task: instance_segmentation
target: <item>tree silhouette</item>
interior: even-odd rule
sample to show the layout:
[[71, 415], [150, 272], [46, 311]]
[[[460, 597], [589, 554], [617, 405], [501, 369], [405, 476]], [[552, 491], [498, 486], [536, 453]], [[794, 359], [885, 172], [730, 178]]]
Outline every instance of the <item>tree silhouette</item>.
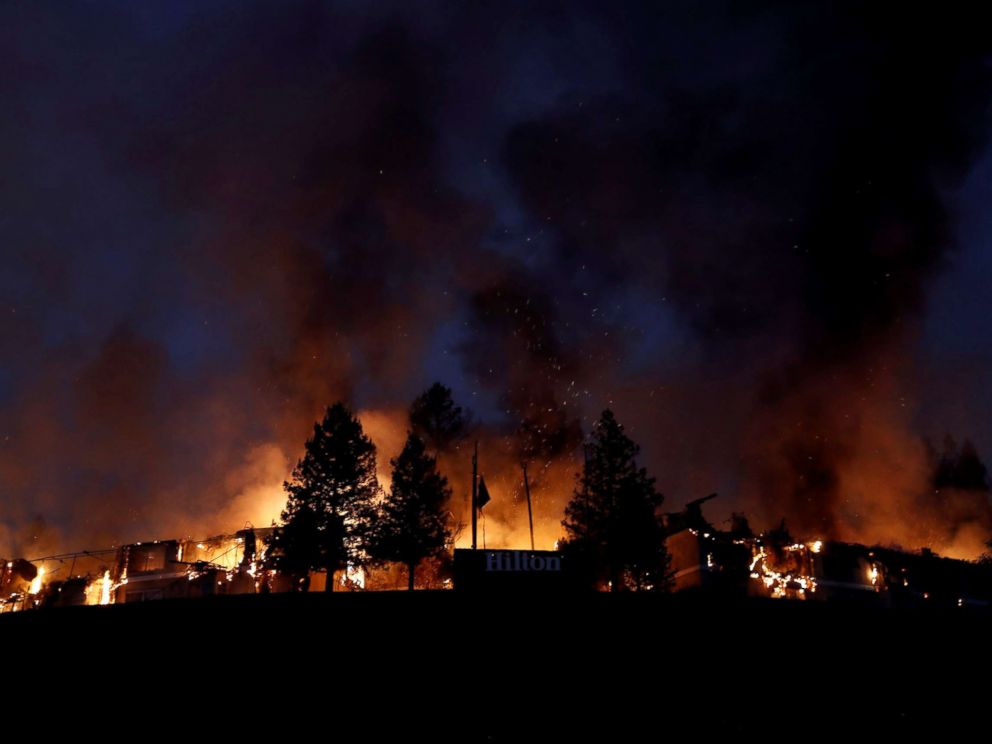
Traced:
[[572, 499], [566, 507], [563, 525], [568, 533], [562, 549], [573, 554], [579, 562], [591, 567], [598, 582], [608, 581], [612, 592], [625, 588], [660, 589], [667, 583], [668, 560], [659, 510], [664, 497], [655, 490], [654, 479], [635, 463], [640, 448], [626, 434], [611, 410], [605, 410], [593, 429], [591, 443], [587, 446], [585, 464]]
[[414, 400], [411, 406], [409, 417], [411, 430], [436, 454], [448, 451], [454, 444], [465, 436], [468, 426], [467, 417], [462, 408], [454, 403], [451, 389], [436, 381], [434, 384]]
[[[270, 539], [263, 563], [264, 570], [273, 569], [284, 575], [295, 578], [294, 590], [307, 592], [310, 585], [309, 571], [323, 567], [322, 545], [334, 542], [329, 536], [318, 539], [314, 537], [319, 533], [318, 514], [308, 504], [300, 504], [294, 514], [293, 518], [275, 529]], [[339, 538], [343, 541], [343, 530]], [[263, 581], [267, 579], [263, 572]], [[282, 519], [286, 519], [285, 511]], [[336, 528], [341, 529], [339, 523]]]
[[322, 421], [315, 424], [312, 437], [306, 442], [304, 455], [293, 471], [291, 480], [283, 484], [288, 496], [287, 505], [281, 516], [284, 524], [276, 538], [283, 563], [294, 570], [327, 570], [326, 591], [332, 591], [334, 571], [345, 569], [349, 564], [357, 566], [367, 562], [367, 541], [374, 519], [376, 498], [380, 490], [376, 476], [376, 452], [374, 444], [364, 433], [360, 422], [342, 402], [328, 407]]
[[978, 562], [984, 565], [988, 566], [992, 566], [992, 540], [987, 540], [985, 543], [986, 551], [981, 554], [978, 559]]
[[391, 461], [393, 469], [390, 493], [383, 502], [372, 538], [370, 551], [375, 560], [401, 562], [408, 567], [408, 589], [413, 591], [417, 565], [425, 559], [442, 555], [452, 543], [447, 504], [451, 497], [451, 490], [445, 477], [437, 471], [436, 459], [427, 453], [425, 443], [414, 433], [410, 433], [401, 454]]
[[943, 451], [938, 455], [932, 446], [927, 443], [933, 465], [933, 485], [936, 490], [949, 488], [965, 491], [986, 492], [990, 491], [988, 470], [971, 441], [967, 440], [959, 447], [953, 437], [946, 434], [943, 445]]

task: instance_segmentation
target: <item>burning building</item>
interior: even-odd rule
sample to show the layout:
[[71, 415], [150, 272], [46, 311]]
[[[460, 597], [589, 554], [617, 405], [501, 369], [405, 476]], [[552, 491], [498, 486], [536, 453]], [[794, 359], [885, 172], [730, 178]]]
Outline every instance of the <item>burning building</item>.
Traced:
[[0, 613], [40, 607], [129, 603], [163, 599], [190, 598], [227, 594], [243, 594], [271, 589], [271, 582], [263, 574], [261, 563], [272, 528], [260, 529], [249, 527], [232, 534], [216, 536], [201, 540], [160, 540], [130, 544], [104, 551], [86, 551], [31, 560], [20, 559], [4, 562], [0, 575]]
[[32, 596], [38, 593], [43, 577], [41, 570], [32, 563], [23, 559], [14, 560], [0, 560], [0, 612], [10, 612], [32, 606]]
[[895, 549], [824, 540], [796, 541], [786, 529], [784, 519], [779, 527], [755, 536], [743, 516], [733, 515], [729, 530], [720, 530], [704, 519], [700, 505], [716, 495], [689, 502], [683, 511], [665, 515], [674, 591], [698, 591], [782, 599], [859, 602], [880, 606], [915, 606], [922, 605], [955, 607], [992, 605], [992, 565], [941, 557], [927, 549], [914, 553]]
[[[703, 516], [702, 506], [717, 494], [688, 502], [683, 510], [663, 515], [673, 592], [703, 592], [721, 596], [842, 602], [891, 607], [992, 607], [992, 564], [944, 558], [927, 549], [916, 552], [828, 540], [797, 540], [783, 522], [776, 528], [756, 535], [743, 515], [733, 514], [726, 529], [716, 527]], [[300, 574], [280, 566], [274, 528], [249, 528], [200, 540], [176, 539], [134, 543], [103, 551], [85, 551], [30, 560], [0, 560], [0, 613], [34, 608], [118, 604], [224, 595], [298, 591], [325, 591], [327, 575], [316, 570]], [[514, 592], [584, 591], [585, 587], [567, 556], [557, 551], [483, 550], [455, 550], [453, 560], [441, 561], [427, 569], [423, 585], [433, 589], [455, 588], [489, 593]], [[398, 580], [389, 566], [371, 571], [350, 566], [340, 577], [341, 589], [394, 589]]]

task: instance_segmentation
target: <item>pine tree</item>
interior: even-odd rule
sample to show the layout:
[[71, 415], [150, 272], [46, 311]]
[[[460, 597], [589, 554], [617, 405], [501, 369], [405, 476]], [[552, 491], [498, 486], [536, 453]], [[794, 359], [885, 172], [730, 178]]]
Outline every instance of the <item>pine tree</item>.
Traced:
[[442, 555], [449, 547], [452, 540], [448, 508], [451, 491], [446, 479], [437, 471], [436, 459], [427, 453], [425, 444], [416, 434], [410, 433], [401, 454], [391, 461], [393, 469], [390, 493], [381, 506], [370, 549], [372, 556], [379, 561], [390, 561], [404, 564], [408, 570], [408, 589], [413, 591], [416, 568], [421, 561]]
[[436, 381], [432, 386], [414, 400], [411, 406], [409, 417], [411, 429], [436, 455], [447, 451], [466, 434], [468, 426], [467, 417], [462, 408], [454, 403], [451, 389]]
[[563, 548], [590, 567], [599, 582], [608, 581], [612, 592], [624, 588], [663, 588], [666, 583], [668, 561], [659, 509], [664, 498], [655, 490], [654, 481], [636, 462], [640, 447], [628, 437], [610, 409], [606, 410], [594, 427], [591, 441], [586, 450], [586, 461], [573, 497], [566, 508], [563, 522], [567, 535]]
[[282, 513], [281, 548], [283, 562], [297, 570], [327, 570], [326, 591], [332, 591], [334, 572], [345, 569], [349, 565], [362, 565], [368, 561], [367, 544], [375, 513], [375, 501], [380, 491], [376, 475], [376, 452], [374, 444], [364, 433], [360, 422], [342, 402], [328, 408], [322, 421], [315, 424], [312, 437], [306, 442], [304, 455], [293, 471], [291, 480], [283, 484], [288, 496], [286, 508]]
[[[310, 585], [310, 571], [323, 566], [322, 545], [334, 542], [328, 538], [320, 539], [314, 538], [318, 533], [318, 515], [308, 504], [301, 504], [295, 512], [293, 519], [276, 528], [270, 539], [263, 563], [264, 569], [275, 569], [281, 574], [295, 578], [294, 590], [306, 592]], [[282, 518], [286, 519], [285, 511]]]
[[971, 441], [966, 439], [960, 448], [952, 436], [946, 434], [942, 452], [938, 455], [928, 442], [928, 447], [933, 465], [932, 483], [935, 490], [950, 489], [987, 493], [990, 489], [988, 470]]

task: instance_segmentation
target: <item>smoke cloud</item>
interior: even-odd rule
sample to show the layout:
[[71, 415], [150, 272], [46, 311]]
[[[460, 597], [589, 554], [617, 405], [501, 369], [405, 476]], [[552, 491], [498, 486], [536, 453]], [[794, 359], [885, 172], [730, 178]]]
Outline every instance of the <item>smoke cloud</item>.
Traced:
[[[671, 506], [715, 490], [766, 524], [785, 516], [796, 533], [936, 549], [973, 558], [992, 531], [988, 497], [934, 502], [925, 435], [940, 437], [946, 425], [921, 380], [920, 340], [931, 285], [956, 257], [955, 191], [984, 150], [992, 69], [981, 23], [949, 11], [936, 18], [893, 5], [748, 3], [632, 4], [611, 11], [596, 3], [496, 4], [359, 7], [300, 1], [278, 4], [218, 2], [135, 9], [129, 4], [12, 5], [0, 35], [0, 167], [0, 252], [0, 555], [28, 555], [181, 534], [199, 536], [270, 521], [283, 505], [281, 485], [324, 405], [345, 398], [360, 414], [379, 447], [383, 480], [406, 434], [405, 406], [436, 378], [476, 415], [484, 473], [494, 497], [486, 527], [493, 545], [526, 545], [520, 463], [530, 463], [540, 544], [551, 547], [579, 464], [582, 433], [607, 405], [624, 421]], [[441, 459], [460, 502], [469, 490], [466, 445]], [[980, 425], [954, 414], [954, 427]]]

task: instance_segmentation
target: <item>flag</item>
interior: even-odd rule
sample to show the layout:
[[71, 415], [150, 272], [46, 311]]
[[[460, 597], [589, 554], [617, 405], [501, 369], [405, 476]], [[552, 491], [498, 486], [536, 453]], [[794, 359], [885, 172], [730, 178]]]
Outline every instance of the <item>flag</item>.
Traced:
[[485, 484], [484, 477], [480, 476], [477, 499], [477, 508], [481, 510], [483, 506], [491, 500], [491, 497]]

